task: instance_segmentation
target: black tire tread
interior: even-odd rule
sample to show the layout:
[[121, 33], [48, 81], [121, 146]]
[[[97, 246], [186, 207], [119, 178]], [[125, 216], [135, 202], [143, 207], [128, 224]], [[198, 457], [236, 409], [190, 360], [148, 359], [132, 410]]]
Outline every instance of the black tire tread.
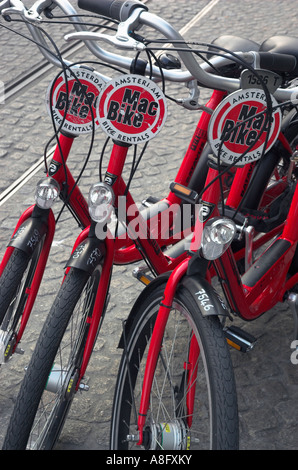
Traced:
[[5, 268], [0, 279], [0, 325], [2, 322], [5, 314], [16, 291], [24, 273], [28, 264], [30, 258], [28, 254], [16, 248], [15, 248], [11, 255]]

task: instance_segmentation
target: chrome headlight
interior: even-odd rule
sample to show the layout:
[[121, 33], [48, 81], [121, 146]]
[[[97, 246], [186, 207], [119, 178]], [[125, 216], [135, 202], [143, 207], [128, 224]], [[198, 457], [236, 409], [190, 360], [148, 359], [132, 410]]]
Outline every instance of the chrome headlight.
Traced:
[[49, 209], [53, 204], [58, 197], [60, 193], [60, 189], [59, 185], [55, 179], [48, 177], [50, 178], [44, 178], [39, 181], [36, 188], [35, 194], [35, 198], [37, 206], [43, 209]]
[[89, 212], [92, 220], [98, 223], [105, 223], [109, 218], [113, 209], [114, 197], [114, 193], [111, 187], [105, 183], [100, 182], [95, 184], [90, 188], [88, 202]]
[[214, 218], [207, 222], [203, 230], [202, 243], [202, 251], [203, 257], [209, 260], [213, 260], [218, 258], [224, 253], [231, 243], [234, 238], [236, 231], [236, 227], [233, 221], [229, 219], [222, 217], [224, 218], [217, 217], [219, 218]]

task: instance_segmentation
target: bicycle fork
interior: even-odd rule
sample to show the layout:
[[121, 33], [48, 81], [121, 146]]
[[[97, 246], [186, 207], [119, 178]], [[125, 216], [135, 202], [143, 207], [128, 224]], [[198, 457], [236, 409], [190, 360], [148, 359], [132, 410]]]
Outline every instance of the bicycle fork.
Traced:
[[42, 249], [39, 256], [33, 277], [30, 284], [26, 290], [26, 301], [21, 319], [19, 328], [15, 337], [9, 339], [9, 343], [6, 345], [5, 358], [6, 362], [14, 352], [18, 352], [17, 347], [22, 337], [33, 307], [42, 279], [45, 268], [55, 232], [55, 219], [52, 210], [43, 211], [36, 206], [31, 206], [21, 216], [16, 226], [10, 241], [7, 247], [2, 261], [0, 267], [0, 274], [1, 276], [14, 249], [17, 248], [23, 251], [29, 255], [33, 255], [38, 243], [42, 243]]
[[[146, 363], [141, 399], [139, 411], [138, 422], [139, 440], [137, 445], [142, 445], [143, 441], [143, 434], [149, 403], [154, 374], [158, 358], [161, 348], [165, 329], [172, 306], [172, 304], [177, 287], [180, 281], [187, 271], [189, 258], [185, 258], [180, 264], [171, 274], [165, 288], [164, 297], [161, 303], [153, 330]], [[197, 364], [195, 357], [199, 352], [198, 346], [196, 340], [192, 340], [189, 359], [188, 382], [191, 391], [188, 395], [187, 400], [187, 416], [189, 416], [187, 424], [191, 426], [191, 418], [194, 400], [195, 386], [194, 388], [196, 368], [190, 364]]]
[[92, 224], [80, 233], [74, 245], [71, 256], [66, 266], [66, 273], [72, 267], [86, 271], [91, 275], [96, 266], [99, 264], [101, 265], [101, 274], [97, 289], [94, 305], [91, 316], [88, 319], [89, 325], [86, 343], [84, 349], [82, 362], [80, 368], [78, 379], [76, 383], [76, 390], [80, 389], [80, 383], [86, 371], [96, 338], [100, 328], [107, 305], [108, 293], [114, 258], [114, 241], [111, 234], [107, 229], [107, 235], [105, 240], [98, 239], [95, 234], [95, 225], [92, 221]]

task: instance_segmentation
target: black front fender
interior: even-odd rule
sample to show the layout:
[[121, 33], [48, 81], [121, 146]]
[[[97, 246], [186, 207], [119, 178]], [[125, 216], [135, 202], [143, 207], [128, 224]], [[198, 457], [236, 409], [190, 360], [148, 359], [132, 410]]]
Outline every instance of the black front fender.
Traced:
[[105, 243], [102, 241], [95, 237], [88, 237], [81, 243], [78, 246], [73, 252], [69, 260], [66, 265], [66, 267], [73, 267], [88, 272], [90, 275], [98, 265], [102, 264], [106, 250]]
[[36, 216], [33, 215], [23, 222], [16, 232], [12, 237], [7, 245], [19, 249], [30, 255], [32, 255], [39, 242], [40, 242], [43, 236], [47, 233], [48, 225], [49, 210], [45, 210], [47, 211], [40, 212], [40, 214]]
[[202, 278], [197, 275], [193, 275], [191, 276], [184, 276], [180, 284], [181, 287], [185, 288], [190, 296], [192, 296], [196, 303], [203, 316], [209, 316], [213, 315], [220, 316], [229, 316], [229, 311], [227, 307], [219, 295], [210, 283], [206, 279]]
[[[185, 295], [193, 297], [198, 307], [203, 316], [217, 315], [218, 316], [229, 316], [229, 311], [225, 304], [222, 300], [219, 295], [208, 282], [197, 274], [189, 276], [187, 275], [183, 277], [179, 284], [178, 289], [184, 289]], [[125, 337], [128, 337], [133, 323], [138, 311], [139, 307], [142, 303], [150, 294], [153, 290], [161, 285], [165, 287], [171, 273], [169, 272], [158, 276], [146, 286], [139, 296], [134, 304], [124, 325], [125, 331]], [[118, 347], [122, 349], [124, 348], [124, 335], [122, 332]]]

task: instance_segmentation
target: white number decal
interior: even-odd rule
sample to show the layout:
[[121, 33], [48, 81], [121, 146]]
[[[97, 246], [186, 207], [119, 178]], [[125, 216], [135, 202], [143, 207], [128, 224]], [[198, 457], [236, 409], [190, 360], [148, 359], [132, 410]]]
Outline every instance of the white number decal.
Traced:
[[205, 311], [208, 311], [211, 310], [209, 309], [214, 307], [210, 302], [209, 296], [208, 295], [204, 289], [203, 289], [195, 293], [195, 294], [200, 302], [201, 306], [203, 307]]

